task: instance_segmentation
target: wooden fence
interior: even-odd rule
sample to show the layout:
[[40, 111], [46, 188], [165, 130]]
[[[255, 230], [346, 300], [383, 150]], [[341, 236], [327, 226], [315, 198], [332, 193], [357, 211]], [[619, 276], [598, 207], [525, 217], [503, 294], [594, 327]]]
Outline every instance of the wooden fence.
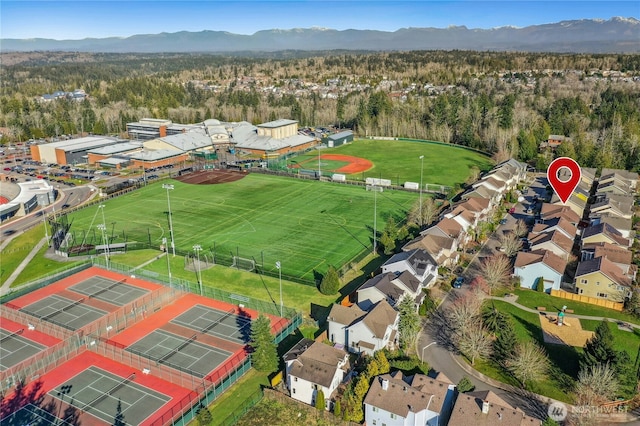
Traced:
[[622, 311], [624, 307], [624, 304], [620, 302], [615, 302], [592, 297], [588, 296], [581, 295], [561, 290], [557, 290], [551, 289], [551, 296], [582, 302], [599, 306], [611, 309], [618, 311]]

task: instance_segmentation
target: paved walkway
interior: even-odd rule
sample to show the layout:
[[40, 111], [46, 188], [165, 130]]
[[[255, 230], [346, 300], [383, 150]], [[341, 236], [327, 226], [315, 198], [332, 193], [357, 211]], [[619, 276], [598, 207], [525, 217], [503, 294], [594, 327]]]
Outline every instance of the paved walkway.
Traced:
[[10, 287], [12, 283], [16, 280], [20, 273], [24, 270], [31, 260], [35, 257], [38, 252], [47, 242], [47, 238], [43, 237], [35, 246], [7, 279], [0, 288], [0, 295], [6, 294], [10, 291]]
[[[565, 313], [566, 317], [578, 318], [579, 319], [600, 321], [605, 320], [612, 322], [623, 322], [629, 326], [633, 328], [640, 329], [640, 325], [639, 325], [625, 321], [620, 321], [622, 320], [607, 317], [595, 316], [584, 315]], [[523, 310], [529, 312], [539, 314], [542, 312], [517, 303], [518, 295], [508, 295], [503, 297], [491, 296], [486, 297], [489, 299], [497, 300], [506, 302]]]

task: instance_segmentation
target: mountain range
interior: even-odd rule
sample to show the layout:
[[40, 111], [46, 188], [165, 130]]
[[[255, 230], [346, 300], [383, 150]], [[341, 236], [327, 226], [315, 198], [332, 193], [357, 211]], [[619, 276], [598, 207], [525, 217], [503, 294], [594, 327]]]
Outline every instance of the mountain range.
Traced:
[[320, 51], [333, 50], [384, 51], [411, 50], [456, 50], [549, 52], [566, 53], [640, 53], [640, 21], [635, 18], [615, 17], [607, 20], [591, 19], [573, 20], [523, 27], [502, 27], [490, 29], [470, 29], [464, 26], [453, 26], [446, 28], [403, 28], [393, 32], [373, 30], [339, 30], [323, 28], [298, 28], [286, 30], [275, 29], [259, 31], [251, 35], [243, 35], [222, 31], [181, 32], [153, 34], [141, 34], [128, 37], [88, 38], [77, 40], [59, 40], [39, 38], [29, 39], [0, 39], [2, 51], [75, 51], [79, 52], [134, 53], [205, 52], [216, 53], [247, 52], [263, 52], [291, 50]]

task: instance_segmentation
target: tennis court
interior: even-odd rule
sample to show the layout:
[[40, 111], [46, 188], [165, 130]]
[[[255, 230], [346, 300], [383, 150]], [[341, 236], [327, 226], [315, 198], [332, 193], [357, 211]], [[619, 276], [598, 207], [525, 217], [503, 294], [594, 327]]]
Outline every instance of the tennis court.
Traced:
[[197, 342], [197, 334], [185, 339], [185, 338], [163, 330], [155, 330], [126, 348], [126, 350], [165, 365], [201, 378], [205, 377], [232, 355], [232, 353]]
[[126, 284], [127, 277], [120, 281], [111, 280], [106, 278], [96, 276], [82, 281], [68, 288], [77, 293], [109, 303], [119, 306], [123, 306], [141, 297], [149, 292], [149, 290]]
[[25, 306], [19, 310], [41, 319], [61, 326], [68, 329], [73, 330], [79, 329], [107, 314], [105, 311], [89, 306], [83, 304], [85, 299], [72, 300], [56, 295], [51, 295]]
[[27, 359], [45, 349], [46, 347], [21, 336], [24, 330], [24, 328], [15, 332], [10, 332], [4, 329], [0, 329], [0, 370], [4, 371], [26, 359]]
[[65, 422], [59, 419], [52, 414], [33, 404], [28, 404], [19, 410], [2, 419], [2, 424], [13, 425], [45, 426], [51, 426], [55, 425], [66, 426], [71, 426], [71, 423]]
[[[143, 374], [133, 372], [127, 377], [121, 377], [110, 373], [95, 366], [91, 366], [47, 393], [48, 395], [73, 406], [84, 413], [88, 413], [112, 425], [118, 412], [118, 405], [122, 406], [120, 410], [127, 424], [138, 425], [168, 402], [171, 398], [163, 394], [136, 383], [136, 374]], [[61, 419], [65, 421], [69, 419]]]
[[198, 332], [222, 338], [235, 343], [244, 344], [248, 342], [251, 328], [251, 319], [248, 317], [234, 315], [235, 309], [225, 312], [201, 305], [195, 305], [189, 310], [169, 322], [192, 329]]

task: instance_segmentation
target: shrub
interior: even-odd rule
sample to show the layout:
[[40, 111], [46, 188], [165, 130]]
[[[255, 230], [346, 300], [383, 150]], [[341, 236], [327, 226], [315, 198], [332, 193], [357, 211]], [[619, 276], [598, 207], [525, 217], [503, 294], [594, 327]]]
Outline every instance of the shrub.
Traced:
[[460, 381], [457, 386], [458, 391], [462, 393], [469, 392], [473, 391], [475, 388], [475, 386], [466, 375]]

